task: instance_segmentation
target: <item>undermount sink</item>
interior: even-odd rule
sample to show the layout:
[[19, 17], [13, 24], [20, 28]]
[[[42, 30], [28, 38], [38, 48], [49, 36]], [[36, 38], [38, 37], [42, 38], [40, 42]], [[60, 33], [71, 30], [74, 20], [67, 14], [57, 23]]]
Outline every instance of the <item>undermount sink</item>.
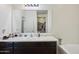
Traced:
[[15, 37], [7, 39], [8, 40], [26, 40], [30, 38], [29, 36], [25, 37]]

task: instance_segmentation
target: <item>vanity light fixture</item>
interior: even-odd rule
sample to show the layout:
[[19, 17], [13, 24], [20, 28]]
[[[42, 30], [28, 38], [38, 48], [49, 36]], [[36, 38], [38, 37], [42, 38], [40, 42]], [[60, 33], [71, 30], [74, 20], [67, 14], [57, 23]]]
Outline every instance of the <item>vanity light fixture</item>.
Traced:
[[25, 7], [39, 7], [39, 4], [24, 4]]

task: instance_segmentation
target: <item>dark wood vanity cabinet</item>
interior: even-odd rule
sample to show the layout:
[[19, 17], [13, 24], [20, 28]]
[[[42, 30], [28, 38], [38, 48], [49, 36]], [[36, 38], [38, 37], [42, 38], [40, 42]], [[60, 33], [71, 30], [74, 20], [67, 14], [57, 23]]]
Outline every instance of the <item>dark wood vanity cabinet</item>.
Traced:
[[0, 54], [9, 54], [13, 53], [13, 45], [12, 47], [13, 43], [11, 42], [0, 42]]
[[[2, 53], [6, 54], [10, 53], [13, 54], [56, 54], [56, 50], [57, 50], [56, 46], [56, 42], [10, 42], [12, 43], [8, 42], [0, 42], [0, 51], [5, 51], [7, 51]], [[0, 52], [1, 53], [3, 52]]]

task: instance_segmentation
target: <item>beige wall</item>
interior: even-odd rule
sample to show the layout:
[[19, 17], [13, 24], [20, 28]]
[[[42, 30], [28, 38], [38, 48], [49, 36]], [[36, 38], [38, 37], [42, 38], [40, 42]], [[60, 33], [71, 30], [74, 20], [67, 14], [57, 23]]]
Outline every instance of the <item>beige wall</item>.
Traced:
[[59, 38], [62, 38], [63, 40], [63, 44], [66, 43], [79, 43], [79, 5], [54, 5], [53, 12], [53, 17], [52, 30], [53, 35], [54, 35]]

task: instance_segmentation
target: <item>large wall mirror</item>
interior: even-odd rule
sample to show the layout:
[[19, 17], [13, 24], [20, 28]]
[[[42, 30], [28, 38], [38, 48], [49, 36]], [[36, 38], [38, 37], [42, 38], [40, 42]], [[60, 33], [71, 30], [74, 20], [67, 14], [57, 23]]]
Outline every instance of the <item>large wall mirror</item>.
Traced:
[[53, 11], [52, 6], [54, 5], [46, 4], [39, 4], [39, 6], [35, 7], [36, 6], [32, 7], [30, 6], [26, 6], [23, 4], [12, 4], [6, 5], [8, 4], [3, 4], [1, 5], [0, 6], [0, 20], [1, 18], [0, 23], [0, 33], [4, 34], [15, 33], [51, 33], [52, 31], [52, 21], [53, 17], [52, 14], [53, 16]]
[[47, 31], [46, 27], [47, 28], [48, 12], [47, 10], [22, 10], [14, 9], [13, 12], [12, 16], [13, 14], [13, 20], [12, 18], [13, 26], [12, 24], [13, 28], [13, 32], [27, 33], [46, 33]]

